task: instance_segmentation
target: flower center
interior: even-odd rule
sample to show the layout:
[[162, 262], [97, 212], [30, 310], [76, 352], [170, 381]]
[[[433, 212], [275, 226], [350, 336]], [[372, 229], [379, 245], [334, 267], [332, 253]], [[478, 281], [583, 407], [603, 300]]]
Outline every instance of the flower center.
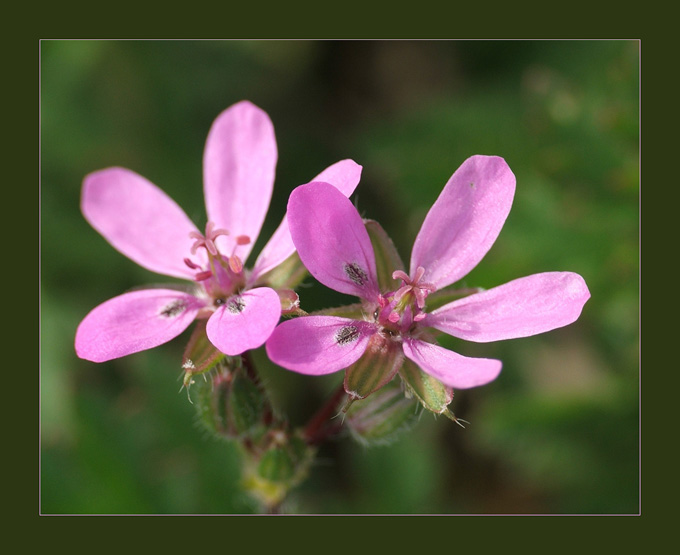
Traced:
[[196, 272], [194, 279], [202, 284], [207, 293], [214, 299], [222, 298], [230, 295], [244, 285], [243, 263], [240, 257], [236, 255], [236, 249], [251, 242], [249, 236], [241, 235], [236, 237], [235, 245], [230, 255], [226, 256], [219, 251], [215, 240], [220, 236], [230, 234], [227, 230], [219, 228], [215, 229], [214, 223], [209, 221], [206, 225], [205, 235], [193, 230], [188, 236], [195, 241], [191, 247], [191, 254], [195, 255], [199, 249], [205, 249], [208, 257], [208, 263], [206, 267], [197, 264], [189, 258], [184, 259], [185, 264]]
[[379, 296], [379, 307], [376, 311], [376, 319], [387, 331], [403, 333], [409, 330], [413, 323], [422, 320], [425, 316], [423, 310], [427, 295], [437, 289], [432, 283], [422, 281], [426, 270], [422, 267], [418, 267], [413, 278], [400, 270], [393, 272], [392, 279], [400, 279], [402, 283], [398, 290]]

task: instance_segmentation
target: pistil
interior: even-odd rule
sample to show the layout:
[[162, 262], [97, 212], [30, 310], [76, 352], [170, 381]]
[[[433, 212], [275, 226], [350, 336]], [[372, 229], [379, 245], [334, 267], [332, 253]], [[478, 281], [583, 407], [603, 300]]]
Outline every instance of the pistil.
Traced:
[[432, 283], [422, 281], [425, 271], [423, 267], [418, 267], [412, 279], [405, 272], [398, 270], [392, 273], [393, 279], [400, 279], [403, 283], [398, 290], [379, 297], [379, 307], [376, 313], [376, 319], [389, 333], [406, 333], [414, 323], [422, 320], [425, 316], [423, 310], [427, 295], [436, 289]]
[[215, 299], [231, 295], [242, 281], [243, 263], [240, 257], [236, 253], [236, 249], [251, 242], [250, 237], [243, 235], [237, 236], [234, 247], [230, 256], [225, 256], [221, 254], [216, 244], [216, 239], [222, 235], [230, 235], [227, 230], [219, 228], [215, 229], [214, 223], [209, 221], [206, 225], [205, 235], [193, 230], [188, 236], [194, 240], [190, 250], [193, 255], [201, 248], [205, 249], [208, 259], [208, 267], [205, 268], [188, 258], [184, 259], [185, 264], [196, 272], [194, 279], [202, 284], [208, 294]]

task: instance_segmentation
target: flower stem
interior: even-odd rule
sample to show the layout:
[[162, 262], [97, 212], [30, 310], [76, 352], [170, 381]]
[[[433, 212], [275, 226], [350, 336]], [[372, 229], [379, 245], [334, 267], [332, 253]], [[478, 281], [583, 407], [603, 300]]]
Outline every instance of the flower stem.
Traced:
[[323, 406], [317, 412], [309, 421], [303, 432], [303, 436], [306, 442], [310, 445], [317, 445], [321, 443], [338, 432], [341, 426], [342, 422], [332, 423], [328, 422], [330, 418], [336, 415], [340, 401], [345, 397], [345, 392], [342, 383], [340, 386]]

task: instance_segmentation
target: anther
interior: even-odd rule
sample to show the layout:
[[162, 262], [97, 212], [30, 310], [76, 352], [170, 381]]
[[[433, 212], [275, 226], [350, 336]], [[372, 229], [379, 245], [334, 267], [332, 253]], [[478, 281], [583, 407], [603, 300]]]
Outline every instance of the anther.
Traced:
[[212, 277], [212, 272], [208, 270], [197, 273], [193, 278], [197, 281], [203, 281], [208, 279]]
[[229, 267], [233, 273], [238, 274], [242, 272], [243, 268], [243, 264], [240, 258], [235, 255], [233, 255], [228, 259]]
[[194, 270], [197, 270], [202, 268], [200, 266], [196, 264], [188, 258], [184, 258], [184, 263], [190, 268]]

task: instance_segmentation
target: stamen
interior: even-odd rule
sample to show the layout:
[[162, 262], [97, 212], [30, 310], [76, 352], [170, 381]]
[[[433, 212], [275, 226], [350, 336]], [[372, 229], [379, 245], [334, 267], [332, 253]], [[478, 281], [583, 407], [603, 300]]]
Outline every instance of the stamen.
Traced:
[[406, 295], [411, 292], [415, 297], [418, 308], [422, 310], [425, 305], [425, 300], [428, 294], [436, 290], [434, 284], [421, 281], [425, 273], [425, 269], [420, 265], [415, 272], [415, 277], [412, 279], [404, 272], [400, 270], [395, 271], [392, 275], [393, 279], [401, 279], [403, 284], [395, 294], [394, 299], [398, 302]]
[[233, 273], [238, 274], [242, 272], [243, 268], [243, 264], [241, 260], [238, 256], [233, 255], [228, 259], [229, 267]]
[[198, 270], [202, 267], [196, 264], [188, 258], [184, 258], [184, 263], [190, 268], [194, 270]]

